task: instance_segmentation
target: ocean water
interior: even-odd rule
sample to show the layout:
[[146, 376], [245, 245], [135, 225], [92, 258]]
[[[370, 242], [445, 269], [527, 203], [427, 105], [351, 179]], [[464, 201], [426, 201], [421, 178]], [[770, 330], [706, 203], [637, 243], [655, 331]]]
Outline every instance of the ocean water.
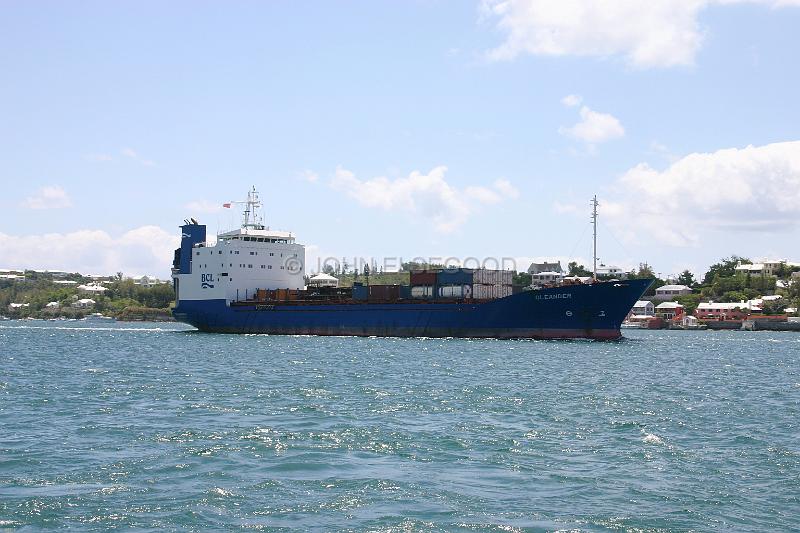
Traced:
[[297, 337], [201, 334], [178, 325], [71, 322], [7, 321], [0, 323], [0, 529], [28, 531], [56, 528], [103, 531], [114, 529], [163, 530], [469, 531], [566, 530], [591, 531], [770, 531], [800, 530], [800, 334], [771, 332], [683, 332], [627, 330], [621, 342], [516, 341]]

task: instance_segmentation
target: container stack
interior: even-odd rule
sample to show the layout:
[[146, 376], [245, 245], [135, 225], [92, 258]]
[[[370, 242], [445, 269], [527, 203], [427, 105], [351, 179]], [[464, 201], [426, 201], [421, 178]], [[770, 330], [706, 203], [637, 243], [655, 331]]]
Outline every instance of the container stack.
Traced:
[[437, 288], [436, 295], [441, 298], [450, 299], [455, 299], [472, 298], [472, 287], [475, 271], [470, 269], [452, 268], [447, 268], [438, 272], [436, 276]]
[[410, 297], [416, 299], [430, 299], [434, 297], [434, 292], [437, 282], [437, 271], [433, 270], [422, 270], [420, 271], [412, 271], [410, 274]]
[[513, 275], [512, 271], [480, 269], [475, 271], [472, 288], [473, 298], [478, 299], [493, 299], [506, 297], [511, 295], [513, 291], [512, 286]]
[[415, 271], [410, 274], [411, 297], [417, 299], [494, 299], [509, 296], [513, 293], [512, 284], [513, 273], [509, 271], [480, 269], [447, 268], [436, 271]]

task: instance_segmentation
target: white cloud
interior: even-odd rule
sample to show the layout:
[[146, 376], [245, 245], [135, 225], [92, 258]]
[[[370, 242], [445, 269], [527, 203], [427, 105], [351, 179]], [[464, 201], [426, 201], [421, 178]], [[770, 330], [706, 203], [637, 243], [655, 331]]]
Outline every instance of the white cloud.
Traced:
[[578, 95], [571, 94], [562, 98], [561, 102], [564, 106], [569, 107], [574, 107], [578, 105], [582, 102], [582, 97]]
[[33, 209], [55, 209], [72, 207], [72, 202], [69, 196], [64, 189], [59, 186], [46, 186], [39, 189], [35, 195], [28, 197], [19, 204], [24, 208]]
[[503, 196], [513, 199], [519, 198], [519, 191], [507, 180], [502, 178], [495, 181], [493, 185]]
[[496, 204], [506, 199], [518, 196], [517, 190], [506, 180], [497, 180], [491, 187], [479, 186], [470, 186], [461, 190], [449, 184], [445, 179], [446, 167], [438, 166], [425, 175], [417, 171], [413, 172], [407, 177], [392, 180], [385, 177], [378, 177], [367, 180], [360, 180], [351, 172], [339, 166], [330, 185], [335, 189], [343, 192], [365, 206], [391, 211], [399, 211], [422, 217], [432, 221], [436, 230], [443, 233], [451, 232], [463, 225], [474, 212], [482, 205]]
[[713, 4], [754, 3], [775, 8], [800, 5], [799, 0], [619, 0], [600, 2], [589, 0], [483, 0], [482, 12], [498, 19], [497, 27], [507, 34], [505, 42], [488, 53], [493, 60], [510, 60], [522, 54], [553, 56], [571, 55], [604, 57], [624, 56], [628, 63], [640, 68], [692, 65], [704, 38], [704, 31], [698, 23], [698, 12]]
[[137, 161], [144, 166], [155, 166], [156, 164], [153, 160], [142, 158], [140, 154], [131, 148], [127, 147], [121, 150], [121, 154], [126, 157], [133, 159]]
[[560, 128], [558, 133], [592, 144], [600, 143], [625, 136], [625, 131], [619, 120], [611, 114], [597, 112], [592, 110], [587, 106], [583, 106], [580, 111], [581, 121], [569, 128]]
[[306, 169], [299, 173], [300, 179], [301, 179], [310, 183], [316, 183], [319, 178], [318, 174], [310, 170]]
[[220, 212], [223, 208], [221, 204], [217, 202], [211, 202], [207, 200], [195, 200], [184, 205], [184, 208], [190, 211], [192, 215], [196, 213], [200, 213], [207, 214]]
[[103, 230], [84, 230], [67, 233], [55, 233], [17, 236], [0, 233], [0, 246], [4, 268], [24, 268], [75, 271], [87, 274], [92, 273], [111, 274], [121, 271], [128, 275], [155, 275], [166, 278], [169, 274], [174, 250], [180, 243], [180, 237], [174, 232], [168, 232], [157, 226], [143, 226], [126, 232], [118, 237], [113, 237]]
[[707, 229], [766, 232], [796, 229], [800, 220], [800, 140], [741, 148], [722, 149], [712, 153], [694, 153], [681, 158], [662, 171], [656, 170], [644, 162], [627, 171], [618, 181], [618, 189], [621, 193], [617, 201], [604, 201], [607, 218], [625, 233], [628, 239], [633, 240], [644, 237], [654, 238], [660, 242], [677, 246], [693, 245], [699, 242], [700, 234]]

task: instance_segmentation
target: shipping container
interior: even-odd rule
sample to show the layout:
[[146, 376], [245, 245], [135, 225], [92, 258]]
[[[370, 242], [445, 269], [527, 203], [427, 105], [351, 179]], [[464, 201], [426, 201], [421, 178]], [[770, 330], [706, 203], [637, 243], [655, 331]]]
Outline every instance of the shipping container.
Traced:
[[473, 270], [469, 269], [455, 268], [447, 268], [438, 272], [436, 278], [437, 284], [441, 286], [448, 285], [469, 285], [473, 284]]
[[424, 285], [422, 286], [411, 286], [411, 298], [433, 298], [433, 287], [429, 285]]
[[473, 283], [488, 284], [493, 284], [508, 285], [512, 284], [513, 276], [513, 272], [506, 270], [499, 270], [479, 269], [474, 271]]
[[353, 299], [358, 300], [368, 300], [368, 288], [360, 283], [354, 283], [352, 290], [352, 295]]
[[472, 298], [472, 285], [450, 285], [448, 286], [443, 286], [439, 287], [439, 296], [443, 298]]
[[369, 300], [382, 301], [395, 301], [399, 299], [399, 285], [368, 285], [369, 296]]
[[437, 270], [421, 270], [419, 271], [412, 271], [410, 274], [410, 286], [423, 285], [436, 285]]

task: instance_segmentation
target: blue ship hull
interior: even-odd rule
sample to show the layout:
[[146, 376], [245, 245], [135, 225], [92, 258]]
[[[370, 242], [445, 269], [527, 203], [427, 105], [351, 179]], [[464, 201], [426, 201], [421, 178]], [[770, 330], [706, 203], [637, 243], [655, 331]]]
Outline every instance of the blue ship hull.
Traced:
[[224, 300], [180, 300], [173, 312], [175, 318], [206, 332], [233, 333], [256, 333], [301, 335], [504, 338], [536, 338], [540, 339], [569, 338], [615, 339], [620, 337], [620, 325], [634, 304], [653, 281], [640, 279], [597, 283], [589, 285], [572, 285], [524, 292], [503, 298], [484, 302], [401, 301], [396, 303], [359, 302], [328, 304], [293, 302], [237, 304], [228, 306]]

